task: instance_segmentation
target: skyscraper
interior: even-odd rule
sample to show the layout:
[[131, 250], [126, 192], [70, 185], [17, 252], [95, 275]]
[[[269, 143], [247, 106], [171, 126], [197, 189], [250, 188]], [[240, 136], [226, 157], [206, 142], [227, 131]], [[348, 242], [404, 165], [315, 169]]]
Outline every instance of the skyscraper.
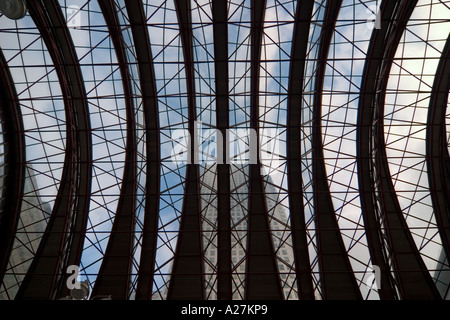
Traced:
[[14, 298], [31, 264], [32, 260], [38, 249], [39, 244], [51, 213], [51, 208], [49, 204], [44, 202], [40, 195], [35, 174], [31, 167], [27, 172], [25, 180], [24, 193], [25, 201], [22, 202], [21, 214], [18, 223], [16, 236], [10, 256], [8, 265], [0, 291], [0, 299], [5, 300], [9, 300]]
[[[292, 244], [290, 239], [286, 237], [286, 231], [281, 222], [286, 222], [288, 218], [283, 208], [270, 198], [268, 198], [267, 207], [273, 208], [273, 213], [271, 214], [270, 225], [272, 232], [273, 241], [278, 245], [276, 250], [278, 271], [283, 284], [283, 293], [285, 299], [298, 299], [298, 294], [295, 288], [295, 276], [292, 271], [293, 267], [293, 259]], [[246, 253], [247, 249], [246, 236], [248, 213], [246, 209], [247, 205], [244, 201], [231, 201], [231, 224], [234, 225], [231, 241], [231, 257], [233, 273], [233, 299], [244, 299], [245, 276], [246, 270]], [[218, 255], [216, 246], [210, 244], [211, 237], [217, 229], [216, 221], [218, 212], [214, 205], [209, 202], [205, 201], [203, 205], [205, 209], [205, 219], [203, 223], [205, 253], [205, 264], [206, 284], [207, 291], [212, 290], [208, 297], [210, 299], [217, 299], [217, 284], [215, 275]], [[246, 176], [248, 173], [248, 166], [242, 165], [231, 165], [231, 177], [232, 175], [231, 190], [239, 189], [239, 193], [244, 195], [248, 193], [248, 184]], [[217, 186], [216, 165], [212, 165], [205, 170], [206, 172], [202, 177], [202, 188], [212, 190], [221, 186]], [[276, 199], [277, 197], [275, 188], [270, 184], [266, 184], [266, 192], [274, 194]], [[202, 191], [202, 195], [209, 192]]]

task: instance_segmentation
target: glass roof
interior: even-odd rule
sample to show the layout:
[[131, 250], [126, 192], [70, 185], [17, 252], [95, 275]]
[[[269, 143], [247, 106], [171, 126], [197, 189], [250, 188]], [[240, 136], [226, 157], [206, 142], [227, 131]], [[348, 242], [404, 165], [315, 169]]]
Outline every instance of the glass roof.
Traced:
[[[320, 61], [328, 0], [315, 0], [309, 25], [303, 74], [293, 74], [301, 80], [302, 96], [295, 103], [300, 115], [298, 134], [301, 197], [292, 199], [288, 178], [289, 90], [297, 10], [302, 0], [269, 0], [265, 2], [260, 43], [254, 43], [252, 0], [227, 0], [227, 36], [223, 39], [214, 39], [214, 0], [189, 0], [190, 27], [181, 25], [176, 0], [142, 0], [151, 53], [158, 124], [157, 132], [147, 129], [143, 87], [145, 80], [139, 70], [140, 59], [126, 1], [114, 0], [113, 4], [120, 32], [114, 35], [98, 0], [57, 0], [69, 31], [85, 92], [92, 154], [92, 180], [88, 196], [89, 202], [89, 211], [80, 262], [80, 278], [93, 288], [108, 250], [108, 245], [127, 177], [127, 155], [132, 154], [135, 163], [132, 247], [130, 251], [130, 281], [127, 298], [135, 299], [138, 284], [144, 233], [148, 186], [155, 178], [150, 175], [149, 140], [157, 134], [159, 183], [156, 240], [151, 299], [167, 299], [186, 194], [188, 134], [195, 119], [200, 136], [197, 190], [202, 241], [205, 299], [218, 299], [218, 273], [219, 193], [226, 192], [230, 199], [232, 299], [245, 299], [251, 188], [251, 163], [235, 161], [229, 165], [230, 190], [224, 191], [218, 181], [219, 172], [216, 160], [219, 145], [217, 79], [225, 75], [216, 74], [216, 46], [219, 41], [227, 51], [228, 85], [226, 100], [230, 135], [235, 149], [228, 150], [234, 160], [247, 157], [251, 147], [248, 132], [252, 127], [254, 100], [259, 141], [260, 171], [273, 250], [284, 300], [303, 298], [297, 279], [290, 202], [299, 200], [304, 214], [307, 246], [315, 298], [324, 298], [319, 255], [316, 192], [316, 172], [314, 166], [314, 126], [321, 126], [321, 142], [328, 189], [339, 230], [359, 291], [364, 299], [380, 299], [373, 281], [373, 265], [361, 205], [358, 165], [358, 138], [361, 91], [370, 45], [378, 26], [376, 20], [381, 1], [343, 0], [336, 20], [326, 61]], [[419, 0], [402, 34], [389, 74], [382, 117], [382, 127], [390, 177], [403, 215], [419, 253], [435, 283], [441, 283], [441, 294], [445, 296], [449, 283], [444, 283], [438, 271], [448, 269], [429, 184], [427, 152], [427, 117], [435, 76], [450, 31], [450, 1]], [[12, 252], [0, 292], [0, 299], [14, 299], [35, 255], [57, 199], [67, 154], [73, 121], [63, 93], [65, 85], [58, 76], [59, 61], [53, 61], [45, 40], [36, 25], [36, 18], [28, 14], [22, 20], [11, 20], [0, 14], [0, 47], [13, 79], [24, 127], [25, 151], [25, 179], [22, 204]], [[2, 185], [7, 152], [0, 133], [0, 181]], [[448, 151], [450, 147], [450, 109], [447, 104], [445, 123]], [[319, 65], [324, 65], [323, 88], [316, 88]], [[257, 89], [252, 81], [252, 69], [257, 62]], [[254, 62], [252, 49], [260, 45], [260, 56]], [[315, 105], [319, 89], [322, 105]], [[320, 125], [313, 120], [320, 113]], [[387, 242], [383, 242], [388, 254], [390, 249]], [[395, 268], [389, 256], [389, 268]], [[122, 41], [119, 49], [115, 39]]]

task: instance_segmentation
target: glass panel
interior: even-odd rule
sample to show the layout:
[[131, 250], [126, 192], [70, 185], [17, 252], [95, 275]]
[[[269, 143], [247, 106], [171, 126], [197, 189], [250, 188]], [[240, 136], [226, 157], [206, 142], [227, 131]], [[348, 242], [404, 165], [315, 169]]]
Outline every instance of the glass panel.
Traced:
[[184, 152], [187, 145], [182, 142], [188, 127], [188, 118], [186, 79], [183, 51], [174, 1], [170, 0], [164, 1], [146, 0], [144, 4], [147, 20], [155, 71], [156, 86], [158, 95], [158, 106], [160, 127], [161, 167], [160, 208], [159, 216], [158, 237], [153, 291], [154, 293], [152, 299], [166, 299], [168, 284], [177, 240], [184, 193], [186, 166], [186, 161], [178, 161], [175, 153], [182, 147]]
[[302, 181], [303, 202], [304, 208], [310, 259], [313, 273], [313, 281], [316, 299], [320, 299], [321, 295], [320, 278], [318, 262], [318, 250], [316, 240], [315, 214], [312, 181], [313, 183], [312, 152], [312, 138], [313, 110], [315, 82], [318, 54], [320, 43], [320, 37], [326, 1], [315, 1], [311, 21], [305, 65], [305, 70], [303, 86], [303, 97], [301, 103], [301, 129], [300, 133], [301, 155]]
[[266, 200], [271, 230], [280, 278], [285, 299], [298, 299], [294, 260], [289, 217], [289, 200], [287, 191], [286, 142], [287, 108], [287, 92], [290, 70], [294, 16], [296, 11], [297, 1], [287, 0], [283, 1], [269, 0], [266, 5], [261, 55], [259, 106], [260, 124], [259, 141]]
[[[448, 5], [440, 1], [426, 0], [419, 0], [415, 8], [403, 34], [390, 72], [386, 94], [384, 118], [384, 133], [390, 173], [399, 203], [416, 245], [431, 275], [438, 281], [436, 271], [444, 268], [444, 259], [441, 255], [442, 247], [429, 190], [429, 185], [426, 154], [426, 125], [431, 92], [437, 67], [447, 38], [450, 25], [448, 18]], [[445, 261], [445, 269], [449, 267]]]
[[375, 26], [370, 20], [373, 14], [377, 9], [377, 1], [364, 1], [344, 0], [338, 16], [330, 48], [325, 74], [322, 101], [322, 128], [325, 163], [331, 196], [344, 244], [349, 256], [352, 267], [362, 294], [365, 299], [379, 299], [378, 295], [370, 280], [373, 274], [373, 270], [367, 245], [359, 195], [357, 160], [357, 119], [360, 89], [366, 55], [372, 33]]
[[104, 18], [97, 1], [75, 0], [59, 0], [64, 15], [66, 19], [80, 65], [87, 96], [91, 127], [92, 147], [92, 179], [90, 209], [80, 271], [81, 281], [88, 280], [90, 285], [94, 285], [107, 245], [119, 198], [124, 167], [126, 136], [126, 114], [122, 80], [113, 44]]

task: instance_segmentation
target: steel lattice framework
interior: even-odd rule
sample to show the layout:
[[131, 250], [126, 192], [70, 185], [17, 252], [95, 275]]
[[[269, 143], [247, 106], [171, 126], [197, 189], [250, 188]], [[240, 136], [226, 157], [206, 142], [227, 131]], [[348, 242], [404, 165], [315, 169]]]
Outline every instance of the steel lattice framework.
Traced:
[[[91, 298], [107, 296], [120, 300], [233, 299], [309, 300], [332, 299], [450, 299], [450, 109], [449, 105], [450, 75], [450, 1], [428, 0], [28, 0], [28, 15], [16, 21], [0, 16], [0, 300], [59, 299], [70, 294], [66, 284], [68, 266], [80, 266], [80, 279], [90, 284]], [[256, 160], [250, 152], [256, 144]], [[174, 161], [182, 153], [184, 161]]]

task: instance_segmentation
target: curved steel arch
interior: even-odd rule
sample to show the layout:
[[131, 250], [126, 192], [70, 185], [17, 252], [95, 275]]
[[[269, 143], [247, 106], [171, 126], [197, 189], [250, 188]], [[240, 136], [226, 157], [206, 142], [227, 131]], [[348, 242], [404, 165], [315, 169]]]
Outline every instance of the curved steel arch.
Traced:
[[4, 132], [5, 149], [6, 153], [5, 162], [5, 170], [6, 174], [4, 195], [5, 199], [0, 209], [0, 283], [2, 283], [6, 271], [14, 240], [21, 209], [21, 201], [23, 193], [25, 172], [25, 166], [23, 166], [25, 159], [25, 138], [23, 132], [23, 123], [17, 95], [11, 74], [2, 51], [0, 49], [0, 118]]
[[[249, 164], [249, 205], [248, 228], [246, 276], [245, 281], [245, 299], [249, 300], [262, 299], [283, 299], [283, 295], [275, 257], [274, 246], [271, 235], [265, 194], [261, 172], [261, 164], [259, 160], [256, 164]], [[250, 127], [258, 132], [259, 126], [259, 76], [264, 20], [264, 16], [266, 4], [266, 0], [252, 0], [251, 5], [251, 29], [250, 33], [252, 46], [251, 51], [251, 74]], [[250, 141], [251, 145], [257, 143], [257, 141]]]
[[154, 69], [148, 31], [146, 24], [142, 0], [126, 0], [125, 3], [128, 12], [133, 12], [129, 17], [137, 58], [139, 62], [139, 74], [143, 99], [145, 122], [146, 129], [147, 161], [146, 201], [140, 264], [139, 265], [137, 289], [136, 290], [136, 299], [141, 300], [146, 300], [150, 299], [152, 295], [152, 291], [158, 234], [159, 200], [160, 170], [160, 160], [159, 125], [158, 108]]
[[222, 158], [218, 160], [217, 169], [217, 183], [219, 187], [217, 196], [218, 244], [217, 296], [219, 300], [232, 300], [232, 275], [231, 229], [230, 220], [231, 222], [230, 179], [230, 166], [227, 162], [227, 150], [226, 131], [229, 127], [229, 103], [228, 96], [229, 92], [228, 77], [228, 5], [226, 0], [217, 0], [212, 3], [212, 13], [214, 40], [215, 85], [216, 99], [216, 120], [217, 130], [221, 132], [221, 137], [225, 139], [221, 144], [222, 148], [218, 148], [222, 153]]
[[385, 225], [394, 266], [394, 277], [398, 282], [399, 293], [402, 299], [442, 299], [425, 265], [415, 244], [400, 207], [389, 171], [384, 136], [383, 123], [385, 94], [391, 66], [400, 40], [407, 23], [418, 1], [401, 1], [397, 6], [396, 11], [391, 18], [396, 22], [387, 36], [386, 45], [382, 59], [375, 88], [376, 92], [373, 102], [374, 108], [374, 121], [373, 132], [375, 159], [375, 168], [377, 175], [376, 183], [378, 184], [382, 215]]
[[396, 298], [396, 293], [393, 287], [389, 267], [385, 258], [385, 253], [381, 237], [381, 227], [377, 217], [374, 193], [375, 193], [370, 146], [372, 138], [372, 132], [371, 128], [372, 122], [372, 106], [376, 93], [376, 87], [378, 80], [380, 69], [383, 63], [383, 56], [386, 46], [386, 40], [388, 38], [388, 31], [392, 30], [395, 20], [391, 19], [395, 12], [396, 4], [394, 1], [384, 0], [380, 6], [381, 24], [381, 29], [374, 29], [366, 58], [364, 73], [362, 79], [360, 100], [358, 110], [357, 151], [358, 178], [360, 189], [360, 194], [362, 213], [364, 221], [369, 249], [373, 265], [379, 266], [381, 274], [381, 288], [378, 288], [378, 292], [381, 299], [387, 299], [391, 300]]
[[[180, 226], [169, 286], [168, 290], [167, 299], [205, 299], [203, 256], [201, 226], [201, 210], [199, 200], [200, 187], [199, 184], [199, 166], [196, 161], [197, 155], [197, 150], [191, 146], [196, 144], [196, 142], [190, 144], [192, 152], [186, 168], [186, 178], [182, 211], [181, 216]], [[188, 109], [188, 128], [191, 138], [195, 137], [196, 104], [195, 99], [194, 68], [192, 37], [191, 10], [190, 1], [186, 0], [175, 0], [175, 6], [179, 24], [181, 41], [183, 48], [187, 87]]]
[[122, 80], [125, 99], [126, 117], [127, 121], [126, 130], [126, 137], [125, 164], [121, 189], [114, 221], [106, 250], [92, 293], [93, 296], [106, 296], [110, 295], [113, 299], [128, 299], [129, 295], [131, 275], [131, 262], [136, 205], [136, 191], [137, 187], [136, 176], [136, 140], [133, 96], [131, 86], [131, 79], [127, 65], [128, 65], [123, 38], [114, 2], [102, 0], [98, 1], [108, 28], [115, 49]]
[[[415, 244], [398, 202], [388, 166], [383, 126], [384, 96], [391, 67], [402, 35], [417, 1], [398, 1], [384, 0], [381, 6], [381, 29], [373, 31], [365, 63], [358, 113], [357, 134], [357, 161], [362, 213], [371, 261], [381, 269], [381, 287], [378, 291], [381, 299], [441, 299]], [[82, 250], [89, 206], [91, 153], [89, 117], [80, 66], [59, 6], [55, 0], [30, 1], [30, 11], [48, 47], [60, 80], [67, 114], [68, 132], [65, 166], [54, 210], [40, 247], [18, 295], [19, 299], [53, 299], [68, 291], [62, 285], [64, 269], [69, 264], [79, 264]], [[339, 229], [327, 180], [322, 143], [321, 104], [328, 53], [341, 1], [328, 0], [319, 50], [314, 99], [313, 158], [314, 203], [316, 210], [317, 237], [319, 246], [318, 256], [324, 299], [362, 299]], [[93, 295], [111, 295], [115, 298], [129, 299], [136, 197], [136, 143], [132, 89], [123, 37], [114, 2], [99, 0], [116, 51], [123, 83], [127, 116], [127, 130], [126, 160], [122, 187], [112, 232], [94, 290]], [[154, 65], [142, 0], [125, 0], [136, 50], [145, 116], [147, 156], [146, 200], [142, 247], [136, 294], [136, 299], [151, 299], [154, 284], [160, 197], [159, 187], [161, 166], [158, 106]], [[308, 32], [315, 1], [306, 0], [298, 2], [294, 27], [289, 80], [287, 118], [287, 170], [289, 205], [297, 282], [300, 298], [315, 299], [302, 202], [300, 144], [302, 84], [307, 52]], [[445, 115], [449, 86], [450, 65], [448, 61], [450, 42], [448, 38], [438, 67], [431, 95], [427, 125], [427, 161], [431, 196], [446, 256], [450, 253], [450, 174], [445, 132]], [[169, 286], [168, 299], [205, 299], [205, 290], [198, 163], [192, 163], [187, 166], [185, 191], [178, 242]], [[245, 299], [283, 299], [281, 285], [273, 249], [260, 164], [251, 164], [250, 169], [248, 244], [248, 259], [245, 283]], [[14, 85], [0, 52], [0, 109], [10, 121], [4, 125], [8, 144], [9, 167], [5, 208], [12, 208], [8, 215], [0, 213], [0, 277], [4, 273], [20, 208], [22, 187], [15, 179], [23, 183], [24, 139], [21, 128], [20, 109], [15, 108]], [[222, 162], [217, 166], [218, 192], [218, 255], [217, 290], [219, 299], [232, 299], [230, 207], [230, 170], [224, 149]], [[211, 1], [214, 38], [216, 110], [217, 128], [225, 138], [229, 120], [227, 0]], [[196, 115], [194, 63], [190, 0], [175, 0], [185, 61], [190, 133], [194, 137]], [[266, 1], [252, 0], [251, 37], [251, 128], [258, 129], [260, 51]]]
[[86, 104], [86, 96], [79, 66], [71, 39], [63, 16], [58, 3], [53, 0], [27, 1], [30, 13], [48, 47], [60, 81], [66, 107], [66, 117], [68, 121], [65, 163], [60, 186], [53, 211], [37, 253], [27, 274], [17, 294], [16, 299], [54, 299], [60, 297], [63, 287], [65, 269], [70, 264], [78, 264], [80, 259], [89, 207], [88, 197], [91, 183], [91, 155], [90, 124], [88, 118]]
[[435, 80], [433, 85], [428, 113], [426, 145], [427, 145], [427, 163], [429, 174], [430, 191], [433, 203], [433, 207], [436, 211], [436, 216], [438, 228], [443, 242], [443, 247], [447, 257], [450, 257], [450, 172], [446, 166], [448, 166], [448, 151], [446, 138], [445, 121], [446, 110], [450, 85], [450, 36], [449, 36], [443, 51], [437, 70]]
[[303, 88], [303, 79], [309, 34], [304, 30], [309, 30], [311, 22], [311, 18], [314, 6], [314, 0], [300, 2], [297, 7], [294, 25], [294, 31], [291, 58], [287, 106], [287, 169], [289, 206], [296, 274], [298, 290], [301, 299], [314, 300], [314, 293], [313, 282], [307, 243], [304, 208], [302, 201], [303, 198], [301, 185], [302, 185], [300, 138], [301, 122], [301, 103]]
[[363, 299], [357, 283], [340, 233], [338, 224], [336, 219], [327, 179], [323, 151], [321, 117], [322, 96], [327, 58], [337, 17], [342, 1], [329, 0], [326, 7], [319, 49], [314, 99], [312, 140], [313, 148], [313, 178], [314, 198], [315, 216], [317, 227], [318, 256], [319, 261], [320, 275], [323, 291], [323, 295], [325, 299]]

